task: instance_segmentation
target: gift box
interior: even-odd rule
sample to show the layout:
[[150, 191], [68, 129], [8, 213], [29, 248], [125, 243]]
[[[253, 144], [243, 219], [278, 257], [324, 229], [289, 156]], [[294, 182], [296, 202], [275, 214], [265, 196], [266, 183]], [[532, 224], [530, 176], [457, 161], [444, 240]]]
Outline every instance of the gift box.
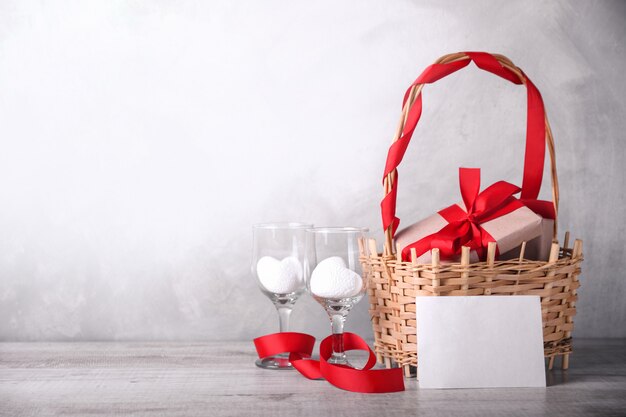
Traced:
[[[462, 246], [470, 246], [470, 262], [477, 262], [483, 259], [489, 242], [496, 242], [496, 254], [508, 259], [520, 256], [520, 247], [523, 242], [529, 242], [525, 249], [525, 255], [539, 256], [546, 243], [542, 235], [545, 228], [541, 217], [513, 196], [521, 191], [517, 186], [503, 181], [498, 182], [480, 192], [480, 170], [472, 168], [460, 168], [459, 175], [463, 203], [452, 205], [398, 232], [395, 238], [396, 250], [402, 253], [403, 260], [407, 261], [411, 259], [411, 249], [415, 249], [418, 263], [431, 263], [431, 249], [439, 248], [442, 261], [459, 262]], [[551, 243], [552, 229], [550, 228], [548, 250]]]
[[[551, 247], [554, 242], [553, 234], [554, 226], [554, 220], [541, 218], [540, 235], [533, 238], [531, 237], [535, 232], [534, 226], [508, 237], [501, 236], [496, 232], [492, 232], [502, 238], [499, 240], [492, 234], [501, 248], [509, 248], [509, 238], [518, 240], [521, 238], [522, 242], [526, 242], [523, 254], [521, 244], [503, 253], [499, 253], [498, 260], [508, 260], [522, 257], [529, 260], [543, 261], [547, 261], [549, 257]], [[434, 233], [444, 227], [448, 223], [440, 215], [435, 214], [419, 222], [413, 224], [399, 231], [395, 240], [397, 251], [400, 252], [413, 241], [429, 234]], [[427, 252], [417, 258], [417, 263], [431, 263], [431, 252]], [[502, 230], [498, 225], [500, 218], [486, 223], [485, 228], [488, 230], [495, 228]], [[480, 260], [475, 250], [470, 253], [470, 262], [476, 262]], [[529, 221], [527, 208], [515, 214], [515, 216], [523, 216]], [[456, 262], [460, 261], [460, 256], [454, 256], [451, 261]], [[524, 220], [511, 219], [518, 224], [521, 224]], [[420, 229], [425, 231], [420, 234]]]

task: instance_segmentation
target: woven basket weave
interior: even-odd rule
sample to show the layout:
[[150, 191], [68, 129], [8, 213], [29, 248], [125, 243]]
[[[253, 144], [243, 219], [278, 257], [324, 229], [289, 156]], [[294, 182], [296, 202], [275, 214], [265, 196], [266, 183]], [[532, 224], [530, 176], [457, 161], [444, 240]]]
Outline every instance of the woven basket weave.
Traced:
[[[567, 370], [572, 349], [571, 336], [579, 283], [580, 266], [583, 259], [581, 240], [576, 240], [571, 247], [568, 231], [561, 248], [557, 242], [555, 220], [555, 232], [549, 260], [545, 262], [523, 259], [525, 242], [518, 259], [503, 261], [495, 261], [496, 243], [489, 244], [486, 261], [470, 264], [470, 249], [463, 246], [461, 261], [456, 263], [441, 263], [438, 249], [432, 249], [432, 264], [417, 264], [414, 251], [411, 262], [402, 261], [401, 256], [394, 251], [392, 227], [386, 228], [383, 254], [378, 252], [376, 241], [370, 238], [368, 251], [362, 252], [363, 273], [368, 275], [370, 310], [375, 340], [375, 351], [379, 361], [387, 366], [402, 366], [406, 376], [414, 375], [417, 364], [417, 345], [415, 296], [539, 295], [541, 299], [545, 356], [549, 359], [549, 369], [553, 367], [555, 356], [562, 356], [562, 368]], [[554, 206], [557, 212], [559, 196], [553, 137], [546, 117], [546, 142], [550, 155], [553, 198]], [[406, 122], [409, 110], [421, 92], [424, 84], [415, 84], [409, 92], [393, 142], [398, 140]], [[522, 83], [526, 85], [526, 78], [522, 71], [504, 56], [494, 55], [500, 64], [515, 73]], [[464, 52], [443, 56], [436, 63], [444, 64], [469, 58]], [[385, 195], [389, 193], [396, 176], [394, 171], [386, 176], [384, 183]]]

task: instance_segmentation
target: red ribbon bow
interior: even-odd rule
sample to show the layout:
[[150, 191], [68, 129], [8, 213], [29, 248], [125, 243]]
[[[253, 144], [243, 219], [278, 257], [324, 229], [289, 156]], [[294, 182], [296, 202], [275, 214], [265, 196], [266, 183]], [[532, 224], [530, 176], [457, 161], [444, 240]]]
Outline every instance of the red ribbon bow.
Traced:
[[404, 260], [410, 260], [411, 249], [415, 249], [417, 257], [434, 248], [438, 248], [443, 258], [452, 258], [460, 253], [462, 246], [467, 246], [472, 250], [476, 251], [479, 257], [483, 260], [487, 244], [496, 240], [480, 225], [484, 223], [507, 214], [523, 206], [521, 202], [513, 196], [521, 191], [519, 187], [504, 181], [499, 181], [480, 192], [480, 169], [474, 168], [459, 168], [459, 177], [461, 193], [466, 210], [455, 204], [437, 212], [449, 223], [439, 231], [423, 238], [404, 248], [402, 254]]
[[332, 336], [325, 338], [320, 345], [320, 361], [310, 359], [315, 341], [314, 337], [304, 333], [288, 332], [270, 334], [253, 340], [259, 357], [262, 358], [289, 351], [289, 359], [293, 366], [305, 377], [311, 379], [325, 379], [334, 386], [348, 391], [366, 393], [383, 393], [404, 391], [404, 382], [401, 368], [372, 370], [376, 362], [376, 358], [366, 342], [356, 334], [347, 332], [343, 334], [343, 342], [346, 350], [363, 350], [369, 353], [368, 361], [363, 369], [356, 369], [328, 363], [328, 359], [332, 356]]

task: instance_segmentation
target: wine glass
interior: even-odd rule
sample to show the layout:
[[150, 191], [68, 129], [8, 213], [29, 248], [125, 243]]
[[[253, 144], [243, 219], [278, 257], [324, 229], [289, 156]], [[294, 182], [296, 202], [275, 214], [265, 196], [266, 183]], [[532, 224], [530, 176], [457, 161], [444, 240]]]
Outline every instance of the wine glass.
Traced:
[[[276, 308], [279, 316], [280, 332], [287, 332], [289, 327], [289, 318], [295, 302], [305, 289], [305, 282], [303, 276], [303, 267], [305, 244], [305, 231], [314, 225], [302, 223], [266, 223], [253, 225], [253, 251], [251, 271], [256, 278], [261, 290], [272, 302]], [[288, 352], [269, 357], [258, 359], [255, 365], [267, 369], [293, 369], [288, 357]]]
[[306, 253], [304, 265], [307, 290], [317, 302], [323, 306], [330, 318], [332, 330], [332, 356], [327, 362], [347, 366], [351, 366], [346, 357], [343, 345], [343, 330], [345, 321], [350, 310], [363, 296], [367, 290], [366, 274], [363, 274], [360, 258], [360, 253], [366, 250], [365, 238], [368, 230], [364, 228], [346, 227], [329, 227], [325, 228], [311, 228], [306, 231]]

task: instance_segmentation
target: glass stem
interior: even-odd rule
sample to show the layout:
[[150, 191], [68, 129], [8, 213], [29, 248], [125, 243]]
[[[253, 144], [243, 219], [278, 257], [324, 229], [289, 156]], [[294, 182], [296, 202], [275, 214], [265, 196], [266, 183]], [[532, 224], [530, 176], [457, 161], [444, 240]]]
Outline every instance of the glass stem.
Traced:
[[345, 320], [345, 316], [341, 314], [331, 314], [332, 336], [332, 350], [333, 348], [332, 358], [333, 362], [341, 362], [345, 361], [346, 357], [344, 350], [343, 337], [344, 326]]
[[276, 306], [277, 309], [279, 317], [279, 328], [281, 333], [284, 332], [288, 332], [289, 330], [289, 326], [290, 316], [292, 311], [291, 307], [280, 306]]

